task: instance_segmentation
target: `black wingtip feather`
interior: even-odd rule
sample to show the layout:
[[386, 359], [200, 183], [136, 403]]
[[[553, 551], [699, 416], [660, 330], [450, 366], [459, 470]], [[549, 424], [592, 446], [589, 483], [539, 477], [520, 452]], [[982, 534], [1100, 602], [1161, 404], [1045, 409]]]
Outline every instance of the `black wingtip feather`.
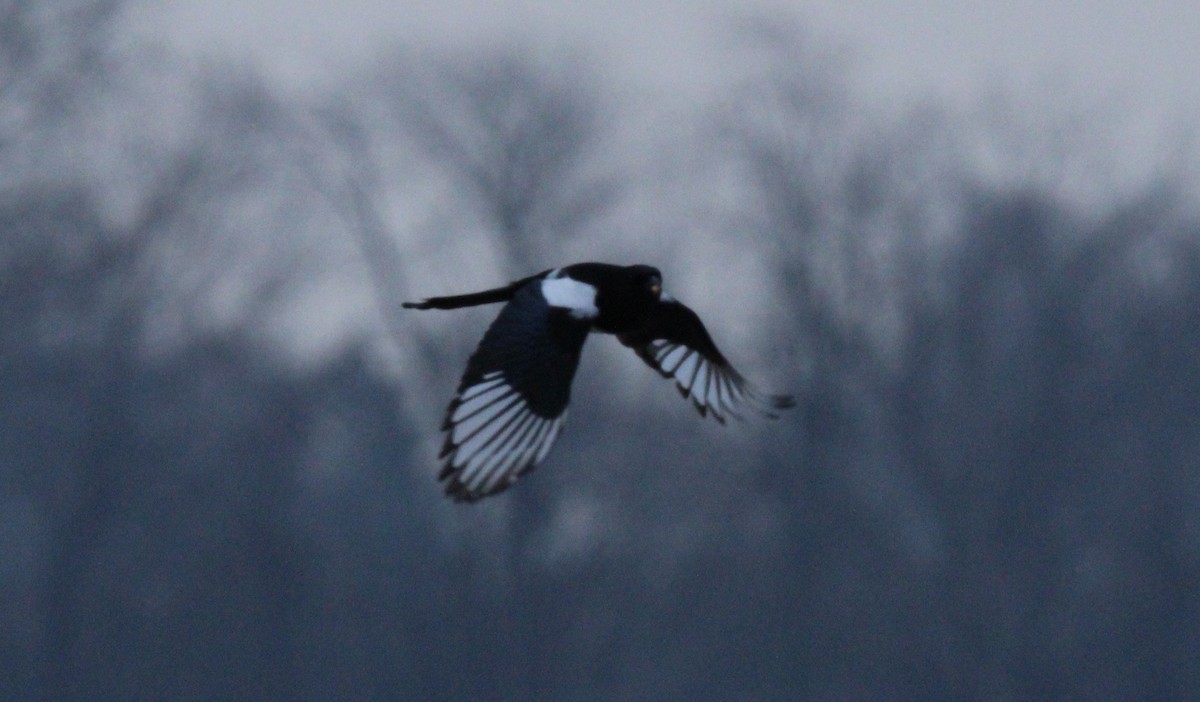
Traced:
[[464, 483], [457, 478], [457, 471], [448, 463], [442, 470], [438, 477], [439, 481], [447, 481], [443, 493], [456, 503], [465, 503], [469, 504], [477, 502], [486, 497], [494, 496], [504, 492], [514, 483], [516, 479], [534, 467], [533, 465], [526, 466], [509, 479], [499, 483], [489, 490], [483, 491], [472, 490]]
[[[446, 432], [450, 430], [453, 426], [451, 419], [461, 402], [457, 395], [449, 404], [440, 427], [441, 431]], [[446, 443], [449, 444], [449, 436], [447, 436]], [[462, 390], [460, 386], [459, 390], [460, 394]]]
[[795, 406], [795, 401], [792, 395], [770, 395], [769, 399], [772, 406], [777, 409], [787, 409]]
[[465, 503], [470, 504], [478, 501], [484, 497], [484, 494], [475, 493], [468, 490], [464, 484], [454, 479], [446, 485], [444, 493], [456, 503]]

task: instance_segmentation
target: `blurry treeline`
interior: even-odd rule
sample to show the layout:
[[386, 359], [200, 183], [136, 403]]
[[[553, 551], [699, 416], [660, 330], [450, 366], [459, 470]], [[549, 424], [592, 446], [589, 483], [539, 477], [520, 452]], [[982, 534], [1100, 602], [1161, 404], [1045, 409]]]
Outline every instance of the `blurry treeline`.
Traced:
[[[5, 0], [0, 6], [0, 689], [3, 699], [956, 699], [1186, 699], [1200, 696], [1200, 225], [1184, 171], [1165, 169], [1136, 188], [1075, 186], [1107, 182], [1078, 124], [1034, 117], [988, 130], [933, 108], [877, 120], [847, 95], [840, 66], [803, 33], [750, 23], [739, 30], [746, 76], [686, 115], [605, 83], [582, 56], [545, 59], [514, 48], [435, 56], [399, 52], [313, 102], [286, 98], [237, 67], [184, 65], [166, 51], [125, 41], [119, 0]], [[400, 317], [398, 300], [486, 286], [552, 265], [587, 259], [657, 262], [746, 373], [798, 396], [800, 407], [777, 423], [720, 428], [701, 421], [633, 356], [594, 339], [578, 381], [570, 426], [548, 463], [503, 496], [465, 509], [442, 500], [434, 480], [438, 416], [491, 312]]]

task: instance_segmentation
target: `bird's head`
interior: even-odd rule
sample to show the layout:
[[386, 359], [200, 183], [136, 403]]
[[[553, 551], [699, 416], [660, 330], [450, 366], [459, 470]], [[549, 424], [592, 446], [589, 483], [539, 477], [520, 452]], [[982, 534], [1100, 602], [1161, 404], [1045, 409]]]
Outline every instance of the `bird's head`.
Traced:
[[661, 299], [662, 291], [662, 276], [659, 270], [652, 266], [640, 264], [630, 267], [633, 278], [635, 289], [646, 292], [655, 300]]

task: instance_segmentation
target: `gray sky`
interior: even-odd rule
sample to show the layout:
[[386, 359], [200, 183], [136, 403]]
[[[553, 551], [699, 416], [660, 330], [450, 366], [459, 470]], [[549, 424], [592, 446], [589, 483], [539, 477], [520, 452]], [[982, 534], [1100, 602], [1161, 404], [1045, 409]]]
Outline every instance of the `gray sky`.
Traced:
[[592, 0], [585, 2], [518, 0], [411, 0], [403, 3], [377, 0], [212, 0], [145, 5], [138, 20], [145, 30], [191, 52], [216, 53], [252, 61], [293, 88], [302, 89], [363, 60], [382, 47], [396, 43], [431, 46], [478, 43], [509, 34], [525, 35], [549, 48], [575, 44], [598, 49], [622, 78], [648, 80], [685, 88], [706, 84], [703, 77], [720, 68], [719, 19], [746, 8], [760, 8], [796, 18], [823, 40], [848, 46], [855, 60], [855, 77], [862, 94], [890, 101], [931, 94], [957, 101], [996, 85], [1019, 89], [1024, 85], [1062, 84], [1093, 98], [1124, 97], [1132, 110], [1154, 117], [1168, 111], [1181, 120], [1200, 111], [1200, 3], [1193, 0], [907, 0]]
[[[651, 100], [711, 99], [737, 61], [731, 60], [729, 19], [757, 11], [805, 26], [818, 41], [847, 50], [858, 96], [891, 109], [931, 96], [954, 108], [969, 109], [997, 89], [1020, 100], [1014, 119], [1054, 121], [1052, 110], [1078, 110], [1090, 118], [1093, 105], [1106, 112], [1096, 121], [1106, 126], [1117, 116], [1116, 141], [1100, 141], [1099, 184], [1086, 171], [1081, 184], [1055, 182], [1055, 192], [1087, 205], [1092, 197], [1110, 198], [1107, 173], [1136, 187], [1156, 168], [1165, 144], [1180, 152], [1177, 138], [1162, 128], [1200, 130], [1200, 2], [1196, 0], [591, 0], [584, 2], [533, 0], [215, 0], [197, 1], [141, 0], [134, 22], [145, 36], [176, 46], [186, 54], [218, 56], [251, 62], [292, 92], [318, 89], [389, 48], [470, 47], [515, 36], [554, 55], [563, 48], [583, 48], [598, 60], [616, 85], [646, 84]], [[313, 315], [305, 315], [299, 339], [336, 338], [337, 333], [312, 334]], [[1200, 162], [1196, 141], [1181, 152]], [[495, 272], [479, 272], [480, 285], [495, 278]], [[325, 316], [351, 325], [349, 314]]]

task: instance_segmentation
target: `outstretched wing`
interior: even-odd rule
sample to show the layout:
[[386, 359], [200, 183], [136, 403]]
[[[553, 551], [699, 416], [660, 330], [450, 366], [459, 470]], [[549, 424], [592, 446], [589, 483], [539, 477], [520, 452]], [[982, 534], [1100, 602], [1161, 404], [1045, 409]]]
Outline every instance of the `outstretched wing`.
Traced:
[[650, 311], [644, 324], [635, 331], [619, 335], [620, 342], [633, 348], [645, 362], [665, 377], [674, 379], [681, 395], [691, 401], [701, 416], [711, 415], [722, 425], [727, 415], [742, 419], [741, 410], [747, 408], [768, 418], [778, 418], [776, 411], [794, 406], [791, 396], [764, 394], [738, 373], [719, 351], [697, 314], [685, 305], [664, 295]]
[[551, 306], [544, 293], [542, 281], [534, 281], [518, 289], [490, 326], [470, 360], [455, 397], [450, 404], [442, 427], [446, 435], [439, 458], [446, 459], [438, 479], [445, 482], [446, 494], [459, 501], [471, 501], [503, 491], [519, 477], [543, 461], [561, 430], [569, 400], [570, 388], [591, 322], [566, 308]]

